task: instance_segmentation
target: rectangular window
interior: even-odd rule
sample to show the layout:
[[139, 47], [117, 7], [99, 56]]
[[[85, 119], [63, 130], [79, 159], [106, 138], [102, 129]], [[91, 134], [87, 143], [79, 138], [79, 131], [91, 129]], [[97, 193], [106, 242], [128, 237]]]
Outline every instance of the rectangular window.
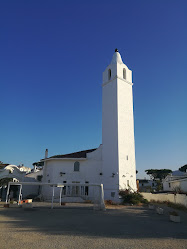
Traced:
[[89, 194], [89, 186], [85, 186], [85, 195], [88, 196]]
[[76, 194], [76, 186], [72, 186], [72, 196], [75, 196]]
[[127, 180], [127, 186], [129, 186], [129, 180]]
[[80, 163], [79, 162], [75, 162], [74, 165], [74, 171], [76, 172], [80, 171]]
[[[85, 186], [85, 191], [84, 193], [87, 197], [89, 193], [89, 186]], [[85, 184], [89, 184], [89, 181], [85, 181]]]
[[76, 195], [78, 196], [80, 192], [80, 186], [76, 186]]
[[71, 187], [69, 186], [67, 186], [67, 195], [71, 195], [70, 194]]
[[111, 192], [111, 197], [115, 197], [115, 192]]
[[169, 182], [169, 187], [170, 189], [171, 185]]
[[[80, 186], [75, 185], [73, 186], [72, 187], [72, 196], [78, 196], [80, 193]], [[76, 183], [80, 184], [80, 182], [76, 181], [72, 181], [72, 183]]]

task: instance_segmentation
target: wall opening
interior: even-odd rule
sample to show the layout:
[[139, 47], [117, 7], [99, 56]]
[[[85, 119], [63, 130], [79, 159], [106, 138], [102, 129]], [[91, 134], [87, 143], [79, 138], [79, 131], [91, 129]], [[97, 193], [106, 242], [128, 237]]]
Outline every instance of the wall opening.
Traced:
[[80, 164], [77, 160], [74, 164], [74, 171], [78, 172], [79, 170], [80, 172]]
[[123, 68], [123, 79], [126, 79], [126, 70], [127, 69]]
[[111, 78], [111, 69], [109, 69], [108, 72], [108, 80], [112, 79]]

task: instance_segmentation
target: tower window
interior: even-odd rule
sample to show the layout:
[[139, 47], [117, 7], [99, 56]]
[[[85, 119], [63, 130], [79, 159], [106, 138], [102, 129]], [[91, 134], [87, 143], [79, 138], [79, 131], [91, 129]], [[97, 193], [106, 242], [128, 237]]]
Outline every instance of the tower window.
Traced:
[[123, 79], [126, 79], [126, 69], [124, 67], [123, 72]]
[[109, 69], [108, 72], [108, 80], [112, 79], [111, 78], [111, 69]]
[[78, 172], [79, 170], [80, 172], [80, 164], [77, 160], [74, 164], [74, 171]]

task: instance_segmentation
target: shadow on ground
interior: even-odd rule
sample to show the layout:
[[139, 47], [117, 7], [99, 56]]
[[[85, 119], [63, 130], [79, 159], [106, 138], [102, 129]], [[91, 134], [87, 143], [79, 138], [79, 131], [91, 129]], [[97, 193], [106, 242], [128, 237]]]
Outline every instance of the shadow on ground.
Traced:
[[27, 231], [33, 231], [47, 234], [64, 235], [98, 236], [104, 237], [123, 238], [129, 239], [138, 238], [164, 238], [187, 239], [187, 222], [177, 223], [173, 223], [169, 221], [169, 216], [166, 212], [165, 216], [156, 214], [154, 210], [148, 210], [148, 208], [140, 207], [126, 207], [119, 209], [108, 208], [105, 212], [101, 211], [95, 211], [85, 206], [80, 208], [66, 207], [59, 209], [35, 208], [31, 210], [25, 210], [22, 208], [0, 208], [0, 216], [5, 218], [0, 220], [0, 229], [9, 224], [19, 232], [19, 228], [21, 228], [20, 232]]

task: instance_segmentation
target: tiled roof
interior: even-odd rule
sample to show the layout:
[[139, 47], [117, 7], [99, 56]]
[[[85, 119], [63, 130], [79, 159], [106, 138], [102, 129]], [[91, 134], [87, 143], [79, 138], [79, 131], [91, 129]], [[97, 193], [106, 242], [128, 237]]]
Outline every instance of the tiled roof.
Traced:
[[86, 154], [92, 152], [96, 150], [96, 148], [94, 149], [86, 150], [72, 153], [68, 154], [60, 155], [56, 155], [49, 158], [86, 158]]

